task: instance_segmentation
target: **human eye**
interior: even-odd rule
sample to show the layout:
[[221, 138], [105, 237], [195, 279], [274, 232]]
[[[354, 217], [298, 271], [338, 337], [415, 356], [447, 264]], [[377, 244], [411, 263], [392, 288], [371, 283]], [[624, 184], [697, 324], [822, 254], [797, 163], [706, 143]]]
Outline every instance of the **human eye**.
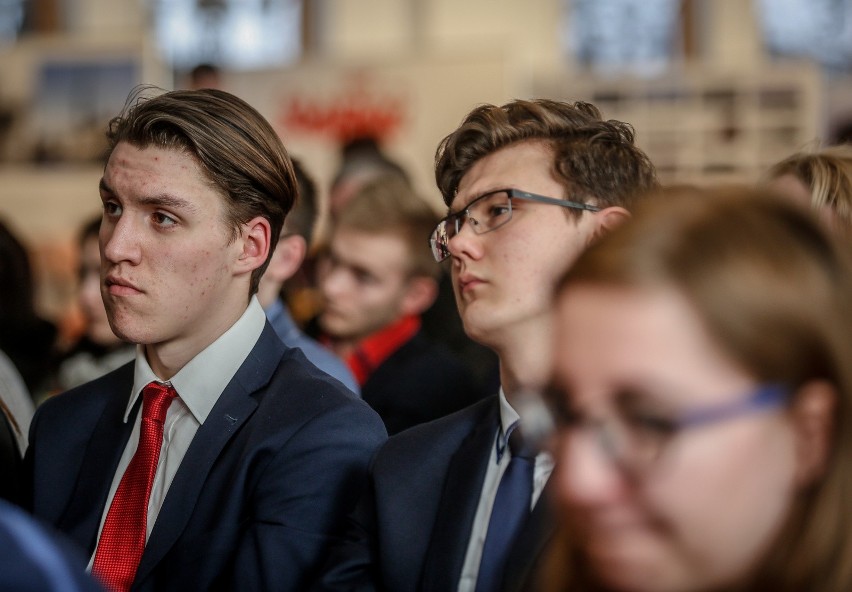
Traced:
[[670, 438], [678, 431], [679, 425], [675, 414], [658, 403], [650, 400], [641, 394], [628, 393], [616, 398], [619, 402], [619, 413], [625, 425], [635, 437], [644, 440], [662, 441]]
[[551, 385], [545, 389], [544, 398], [549, 409], [557, 426], [561, 428], [572, 428], [582, 425], [582, 416], [571, 401], [571, 396], [564, 389]]
[[366, 285], [373, 285], [378, 283], [378, 278], [374, 275], [366, 270], [354, 268], [352, 272], [354, 278], [359, 284]]
[[625, 423], [629, 426], [634, 433], [646, 438], [662, 439], [666, 439], [674, 435], [678, 429], [678, 423], [674, 418], [655, 412], [650, 411], [632, 410], [624, 414]]
[[105, 217], [116, 217], [121, 215], [122, 211], [122, 206], [113, 200], [105, 200], [103, 203], [103, 209]]
[[154, 212], [152, 215], [152, 219], [157, 226], [162, 227], [169, 227], [173, 226], [177, 224], [177, 220], [171, 216], [162, 212]]
[[499, 191], [483, 197], [478, 208], [480, 212], [479, 219], [489, 227], [495, 227], [500, 225], [507, 219], [511, 212], [511, 206], [508, 194], [504, 191]]

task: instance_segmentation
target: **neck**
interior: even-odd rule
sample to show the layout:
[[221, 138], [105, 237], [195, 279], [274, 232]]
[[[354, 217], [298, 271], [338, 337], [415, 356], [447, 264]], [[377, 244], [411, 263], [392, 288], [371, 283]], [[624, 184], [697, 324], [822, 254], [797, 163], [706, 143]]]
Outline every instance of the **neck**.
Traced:
[[524, 327], [513, 329], [505, 342], [493, 348], [499, 357], [501, 386], [509, 402], [520, 392], [526, 389], [536, 389], [545, 386], [549, 378], [551, 367], [552, 324], [549, 316], [532, 323], [527, 323]]
[[156, 343], [145, 344], [145, 354], [149, 365], [157, 377], [165, 382], [169, 380], [197, 355], [220, 337], [234, 325], [245, 312], [248, 304], [244, 300], [229, 307], [222, 307], [223, 313], [216, 319], [211, 319], [203, 331], [172, 340]]

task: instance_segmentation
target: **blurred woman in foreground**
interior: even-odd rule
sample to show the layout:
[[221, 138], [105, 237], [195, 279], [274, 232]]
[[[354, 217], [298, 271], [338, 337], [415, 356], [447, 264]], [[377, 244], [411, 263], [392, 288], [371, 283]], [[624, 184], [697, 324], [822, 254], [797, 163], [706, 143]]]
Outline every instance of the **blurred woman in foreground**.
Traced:
[[556, 294], [555, 355], [552, 400], [558, 420], [557, 465], [552, 485], [563, 529], [542, 579], [545, 590], [690, 591], [733, 590], [842, 592], [852, 590], [852, 310], [852, 278], [845, 253], [810, 215], [792, 202], [748, 191], [715, 190], [696, 196], [694, 191], [657, 200], [582, 256], [562, 282]]

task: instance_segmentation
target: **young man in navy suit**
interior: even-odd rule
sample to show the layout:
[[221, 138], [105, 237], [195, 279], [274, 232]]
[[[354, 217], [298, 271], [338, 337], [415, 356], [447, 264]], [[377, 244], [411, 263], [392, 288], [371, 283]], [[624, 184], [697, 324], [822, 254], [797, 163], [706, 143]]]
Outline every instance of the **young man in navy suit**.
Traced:
[[[449, 262], [456, 301], [467, 335], [496, 351], [500, 364], [500, 393], [450, 416], [394, 436], [381, 448], [373, 462], [368, 487], [351, 518], [347, 539], [333, 549], [318, 590], [467, 591], [522, 590], [551, 532], [544, 489], [554, 463], [545, 451], [530, 455], [513, 446], [512, 430], [523, 427], [522, 392], [545, 384], [550, 369], [551, 293], [555, 283], [585, 247], [627, 217], [636, 197], [655, 185], [655, 170], [645, 154], [634, 145], [632, 128], [620, 122], [604, 121], [592, 104], [517, 100], [503, 106], [483, 105], [470, 112], [459, 128], [440, 142], [436, 157], [436, 178], [449, 212], [432, 233], [431, 246], [436, 260]], [[514, 528], [507, 534], [508, 513], [498, 491], [516, 456], [527, 463], [526, 495]]]
[[298, 190], [288, 153], [270, 125], [248, 104], [224, 91], [208, 90], [171, 92], [148, 98], [135, 95], [109, 128], [110, 154], [99, 186], [103, 212], [100, 236], [102, 293], [112, 329], [124, 340], [138, 344], [135, 362], [46, 402], [34, 418], [27, 457], [33, 513], [73, 538], [89, 554], [91, 570], [114, 590], [302, 590], [315, 573], [341, 516], [349, 509], [352, 490], [361, 486], [369, 457], [386, 436], [378, 416], [344, 387], [279, 340], [254, 295]]

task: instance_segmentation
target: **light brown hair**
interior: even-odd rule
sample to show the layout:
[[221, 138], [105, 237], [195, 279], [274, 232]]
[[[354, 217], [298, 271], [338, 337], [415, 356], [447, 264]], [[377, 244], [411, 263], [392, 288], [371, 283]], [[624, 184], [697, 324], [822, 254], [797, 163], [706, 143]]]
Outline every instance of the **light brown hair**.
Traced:
[[425, 276], [436, 278], [440, 275], [441, 269], [434, 259], [428, 247], [428, 239], [439, 220], [437, 213], [419, 196], [415, 192], [407, 182], [395, 175], [381, 177], [364, 185], [339, 213], [334, 228], [348, 228], [367, 233], [378, 234], [393, 234], [404, 239], [408, 249], [409, 270], [412, 276]]

